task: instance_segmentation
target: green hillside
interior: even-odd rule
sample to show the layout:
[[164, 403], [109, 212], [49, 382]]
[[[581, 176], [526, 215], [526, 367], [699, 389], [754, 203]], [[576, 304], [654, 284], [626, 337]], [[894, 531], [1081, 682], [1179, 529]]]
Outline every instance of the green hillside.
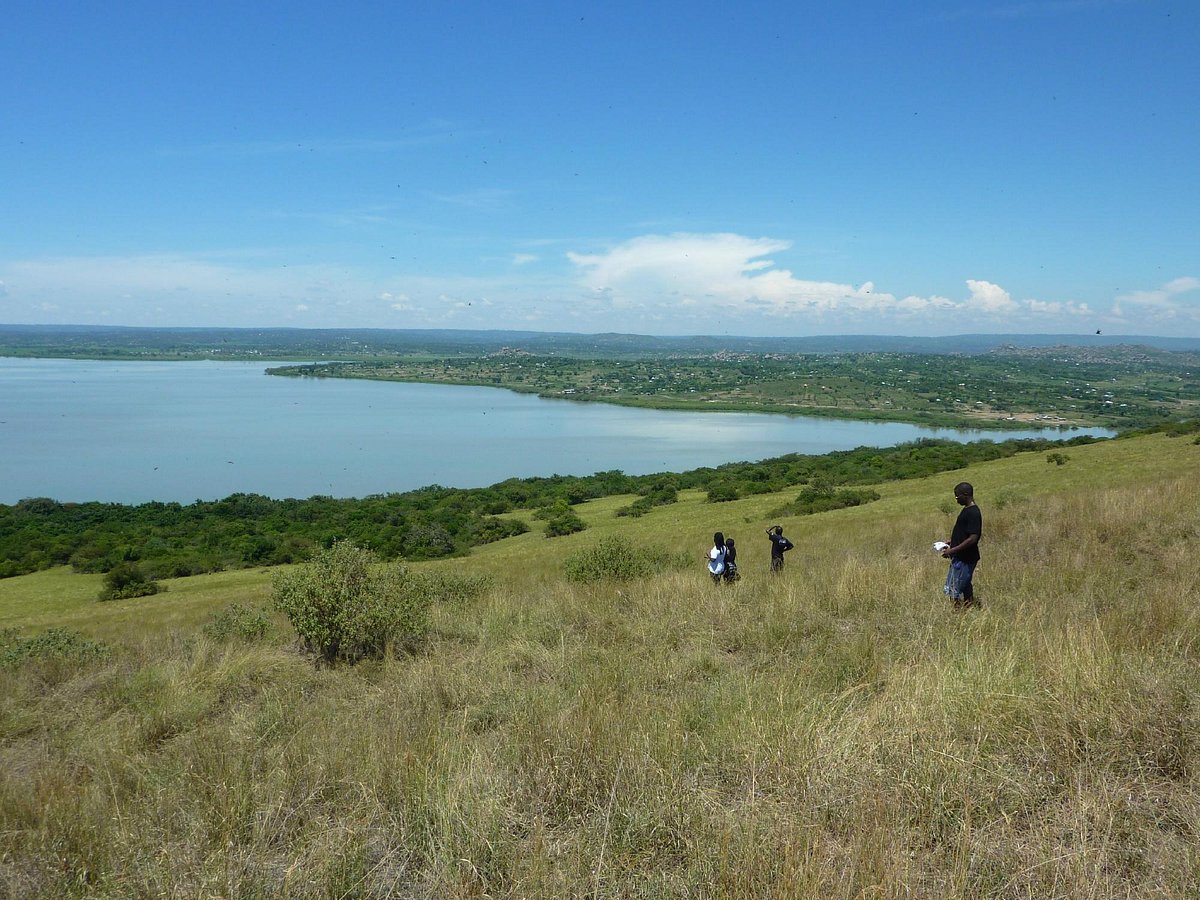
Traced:
[[[1200, 672], [1196, 644], [1200, 631], [1200, 447], [1191, 436], [1152, 435], [1067, 448], [1060, 466], [1035, 451], [921, 479], [873, 484], [881, 499], [864, 506], [781, 520], [796, 546], [781, 577], [768, 576], [765, 529], [798, 489], [712, 504], [697, 490], [635, 519], [613, 515], [631, 496], [607, 497], [575, 506], [589, 529], [549, 541], [535, 530], [413, 568], [489, 576], [492, 587], [476, 600], [434, 607], [431, 635], [414, 655], [320, 669], [298, 653], [282, 619], [259, 641], [213, 635], [213, 619], [235, 602], [250, 610], [270, 604], [272, 569], [247, 569], [166, 581], [164, 594], [99, 604], [101, 577], [59, 568], [0, 581], [0, 802], [0, 896], [427, 897], [1184, 897], [1200, 895]], [[929, 549], [954, 521], [953, 483], [972, 480], [986, 523], [977, 586], [983, 610], [955, 613], [939, 591], [946, 564]], [[612, 535], [694, 557], [693, 568], [622, 582], [569, 583], [564, 559]], [[700, 562], [716, 529], [738, 538], [742, 581], [714, 587]]]

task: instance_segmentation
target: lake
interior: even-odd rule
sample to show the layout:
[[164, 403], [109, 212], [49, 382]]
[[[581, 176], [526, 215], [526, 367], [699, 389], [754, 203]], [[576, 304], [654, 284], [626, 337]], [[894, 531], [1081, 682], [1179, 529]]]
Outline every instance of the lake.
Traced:
[[[985, 432], [778, 415], [660, 411], [547, 399], [490, 388], [267, 376], [264, 363], [198, 362], [126, 362], [0, 358], [0, 504], [30, 497], [49, 497], [66, 502], [94, 500], [124, 503], [209, 500], [244, 491], [280, 498], [325, 494], [344, 498], [403, 491], [431, 484], [476, 488], [509, 478], [620, 469], [630, 474], [675, 471], [797, 452], [815, 454], [861, 446], [886, 446], [923, 437], [949, 437], [957, 440], [1058, 435], [1059, 431]], [[1071, 433], [1109, 434], [1100, 428]]]

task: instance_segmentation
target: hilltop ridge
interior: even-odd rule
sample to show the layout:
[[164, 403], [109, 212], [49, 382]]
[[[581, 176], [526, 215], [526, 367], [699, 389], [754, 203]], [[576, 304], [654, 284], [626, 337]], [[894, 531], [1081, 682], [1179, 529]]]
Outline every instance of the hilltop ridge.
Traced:
[[877, 352], [949, 354], [987, 352], [1002, 347], [1047, 347], [1054, 346], [1109, 347], [1126, 344], [1176, 351], [1200, 351], [1200, 338], [1082, 334], [967, 334], [943, 336], [833, 335], [754, 337], [730, 335], [658, 336], [615, 333], [588, 334], [501, 330], [403, 329], [201, 328], [71, 325], [0, 325], [0, 355], [128, 357], [153, 358], [260, 358], [264, 359], [355, 358], [410, 352], [495, 352], [507, 346], [545, 355], [621, 357], [673, 354], [708, 354], [722, 351], [758, 353], [830, 353]]

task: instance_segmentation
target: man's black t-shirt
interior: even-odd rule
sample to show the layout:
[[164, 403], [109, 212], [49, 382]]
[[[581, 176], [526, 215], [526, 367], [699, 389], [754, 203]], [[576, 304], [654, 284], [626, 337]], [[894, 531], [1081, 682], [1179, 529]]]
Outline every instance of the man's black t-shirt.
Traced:
[[784, 552], [792, 549], [793, 545], [785, 536], [773, 534], [768, 535], [771, 542], [771, 555], [773, 559], [778, 559], [782, 560]]
[[[982, 536], [982, 516], [979, 507], [974, 504], [961, 510], [956, 521], [950, 540], [951, 546], [957, 546], [971, 534]], [[952, 556], [968, 563], [978, 562], [980, 555], [977, 542], [973, 545]]]

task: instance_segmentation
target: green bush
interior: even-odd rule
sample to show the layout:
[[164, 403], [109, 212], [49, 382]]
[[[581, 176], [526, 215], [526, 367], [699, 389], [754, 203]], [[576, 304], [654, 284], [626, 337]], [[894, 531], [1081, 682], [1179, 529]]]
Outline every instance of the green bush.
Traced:
[[728, 481], [714, 482], [708, 489], [707, 494], [707, 502], [727, 502], [739, 499], [740, 495], [739, 488], [735, 483]]
[[582, 531], [588, 526], [573, 511], [569, 510], [565, 513], [551, 518], [545, 526], [545, 533], [547, 537], [558, 537]]
[[34, 659], [75, 660], [103, 659], [110, 655], [110, 649], [103, 644], [91, 641], [77, 632], [55, 628], [29, 638], [20, 638], [15, 631], [8, 629], [0, 633], [0, 668], [12, 668]]
[[569, 556], [564, 562], [564, 572], [567, 580], [579, 583], [590, 583], [603, 580], [629, 580], [668, 571], [686, 568], [690, 562], [690, 557], [684, 552], [673, 553], [657, 546], [636, 544], [629, 539], [619, 536], [608, 536], [601, 539], [597, 544]]
[[655, 506], [671, 504], [677, 502], [677, 491], [674, 486], [667, 484], [665, 485], [657, 485], [652, 489], [646, 492], [631, 504], [616, 511], [615, 515], [619, 517], [639, 517], [647, 513]]
[[116, 565], [105, 575], [102, 588], [98, 600], [105, 601], [131, 598], [156, 594], [162, 589], [156, 582], [149, 579], [136, 564], [125, 562]]
[[327, 549], [316, 552], [309, 563], [277, 575], [274, 584], [274, 606], [287, 616], [306, 650], [315, 653], [328, 663], [338, 659], [352, 661], [369, 656], [380, 656], [389, 649], [412, 645], [426, 633], [428, 608], [432, 599], [421, 579], [413, 578], [402, 563], [380, 565], [373, 553], [348, 541], [336, 541]]
[[201, 629], [211, 639], [222, 642], [237, 639], [246, 642], [255, 642], [266, 636], [271, 629], [268, 611], [262, 608], [251, 608], [235, 602], [216, 614]]
[[627, 506], [618, 508], [615, 512], [615, 516], [620, 517], [639, 517], [650, 511], [654, 505], [650, 497], [640, 497], [631, 504]]
[[535, 517], [547, 521], [544, 529], [546, 537], [554, 537], [567, 535], [584, 530], [587, 526], [573, 510], [565, 499], [559, 499], [552, 505], [539, 509], [534, 513]]
[[880, 499], [880, 495], [877, 491], [867, 488], [861, 489], [847, 488], [835, 489], [825, 484], [818, 483], [806, 486], [792, 503], [772, 511], [771, 517], [800, 516], [866, 504]]
[[523, 522], [517, 519], [486, 516], [481, 518], [472, 530], [472, 536], [475, 543], [485, 544], [527, 532], [530, 528]]

